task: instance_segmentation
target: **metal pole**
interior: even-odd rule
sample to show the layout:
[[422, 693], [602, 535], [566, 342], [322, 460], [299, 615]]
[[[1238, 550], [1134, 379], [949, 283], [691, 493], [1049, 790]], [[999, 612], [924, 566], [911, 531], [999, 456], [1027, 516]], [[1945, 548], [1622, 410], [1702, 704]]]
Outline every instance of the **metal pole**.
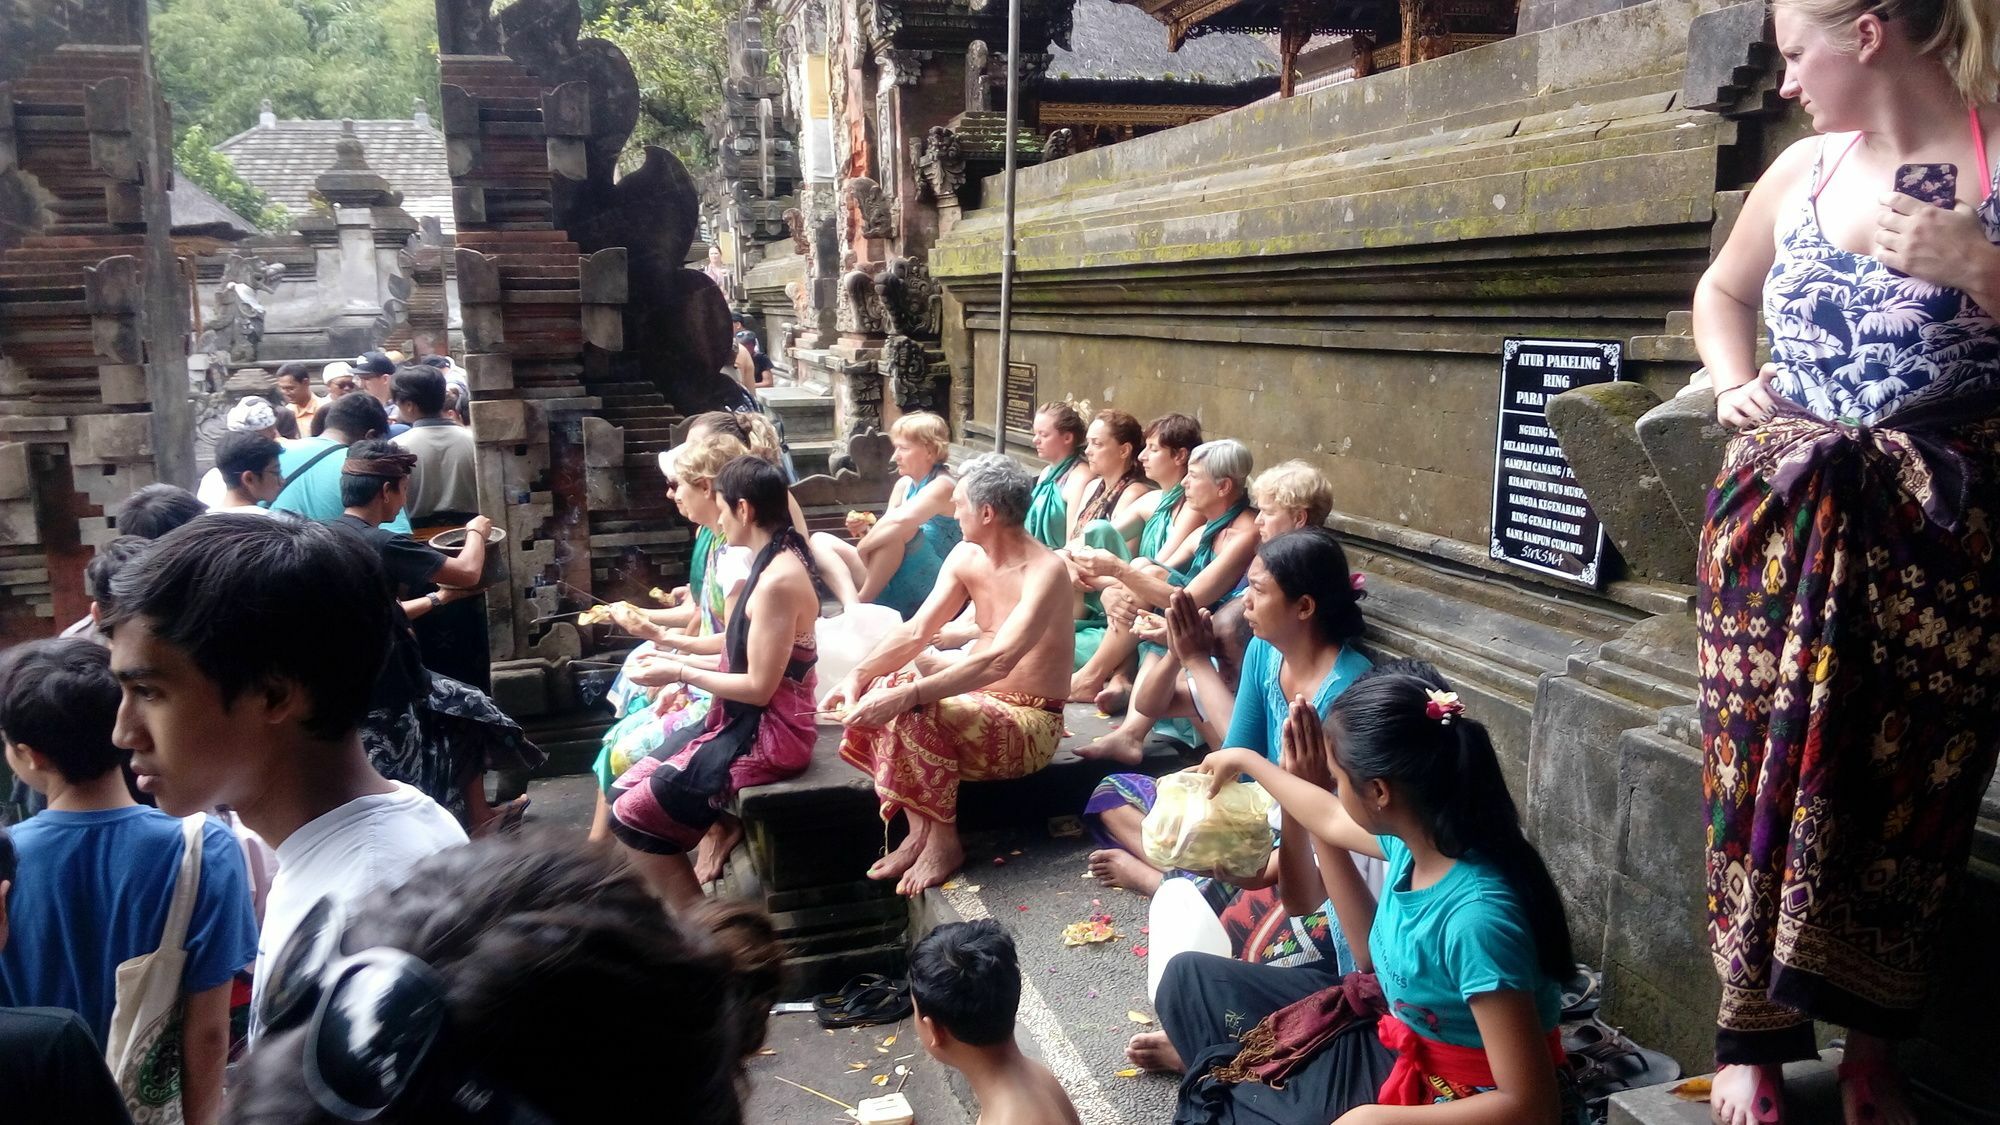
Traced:
[[1021, 0], [1008, 0], [1008, 34], [1006, 54], [1006, 120], [1004, 176], [1004, 217], [999, 306], [998, 359], [995, 414], [995, 451], [1004, 453], [1007, 445], [1006, 407], [1010, 352], [1013, 275], [1016, 261], [1015, 234], [1016, 139], [1019, 109], [1019, 72]]

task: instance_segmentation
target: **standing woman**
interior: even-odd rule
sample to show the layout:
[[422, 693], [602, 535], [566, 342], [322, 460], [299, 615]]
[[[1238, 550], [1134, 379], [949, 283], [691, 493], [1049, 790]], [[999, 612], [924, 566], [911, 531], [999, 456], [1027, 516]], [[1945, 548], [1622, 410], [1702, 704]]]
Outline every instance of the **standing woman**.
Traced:
[[1072, 516], [1080, 506], [1084, 490], [1094, 476], [1082, 458], [1088, 430], [1077, 408], [1067, 401], [1052, 401], [1041, 406], [1034, 419], [1032, 435], [1036, 455], [1051, 464], [1036, 481], [1025, 526], [1026, 532], [1052, 550], [1065, 546], [1076, 523]]
[[[681, 683], [708, 693], [714, 700], [703, 724], [675, 732], [661, 747], [621, 776], [612, 788], [612, 831], [653, 889], [672, 905], [683, 908], [701, 899], [701, 884], [715, 879], [743, 829], [721, 810], [735, 790], [798, 775], [809, 765], [814, 742], [815, 632], [823, 586], [805, 542], [790, 522], [784, 471], [755, 455], [744, 455], [723, 466], [714, 483], [723, 503], [719, 523], [728, 545], [752, 551], [750, 571], [730, 613], [719, 663], [697, 656], [653, 657], [634, 676], [639, 683]], [[700, 866], [691, 865], [685, 854], [701, 844]]]
[[[1890, 1056], [1892, 1043], [1916, 1030], [1948, 888], [1965, 864], [1975, 815], [2000, 743], [2000, 696], [1987, 688], [2000, 635], [2000, 574], [1989, 507], [2000, 465], [2000, 222], [1992, 158], [1999, 151], [2000, 7], [1987, 0], [1777, 0], [1775, 31], [1787, 68], [1782, 94], [1800, 99], [1819, 134], [1789, 148], [1758, 184], [1695, 298], [1695, 337], [1716, 389], [1719, 420], [1737, 430], [1712, 494], [1698, 565], [1709, 933], [1723, 985], [1712, 1113], [1730, 1125], [1781, 1119], [1780, 1063], [1814, 1055], [1813, 1018], [1850, 1028], [1840, 1080], [1849, 1125], [1913, 1121]], [[1896, 190], [1924, 191], [1898, 174], [1906, 164], [1956, 165], [1955, 205], [1946, 209]], [[1756, 367], [1758, 306], [1772, 329], [1772, 363]]]

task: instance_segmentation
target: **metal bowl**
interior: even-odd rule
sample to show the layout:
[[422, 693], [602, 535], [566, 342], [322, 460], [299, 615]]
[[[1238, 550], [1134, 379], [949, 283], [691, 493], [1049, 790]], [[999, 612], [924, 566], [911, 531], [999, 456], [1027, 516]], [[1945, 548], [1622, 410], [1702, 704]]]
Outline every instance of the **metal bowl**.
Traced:
[[[487, 548], [479, 583], [480, 588], [489, 587], [501, 581], [505, 573], [505, 552], [501, 548], [507, 538], [507, 531], [496, 525], [489, 529], [487, 536]], [[469, 538], [466, 528], [449, 528], [431, 536], [428, 541], [431, 546], [447, 554], [458, 555]]]

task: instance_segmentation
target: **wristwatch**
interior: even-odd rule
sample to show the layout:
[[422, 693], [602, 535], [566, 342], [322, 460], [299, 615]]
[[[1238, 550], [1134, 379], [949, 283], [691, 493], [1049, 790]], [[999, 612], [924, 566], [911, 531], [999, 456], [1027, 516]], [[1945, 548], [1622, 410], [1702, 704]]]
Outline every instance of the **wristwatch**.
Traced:
[[436, 609], [441, 608], [444, 602], [439, 591], [433, 591], [426, 594], [425, 596], [432, 609]]

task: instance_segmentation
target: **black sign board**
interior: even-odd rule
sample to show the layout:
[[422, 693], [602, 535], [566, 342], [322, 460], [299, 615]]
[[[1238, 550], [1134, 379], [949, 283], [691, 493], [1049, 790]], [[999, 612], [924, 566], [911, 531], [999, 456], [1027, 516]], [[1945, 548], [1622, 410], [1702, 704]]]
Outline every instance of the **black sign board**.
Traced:
[[1599, 570], [1604, 553], [1604, 532], [1546, 421], [1546, 400], [1576, 387], [1621, 380], [1622, 344], [1615, 342], [1508, 339], [1504, 342], [1489, 557], [1595, 588], [1601, 582]]
[[1011, 361], [1007, 366], [1004, 390], [1004, 421], [1008, 430], [1025, 434], [1032, 432], [1037, 405], [1038, 378], [1036, 365]]

